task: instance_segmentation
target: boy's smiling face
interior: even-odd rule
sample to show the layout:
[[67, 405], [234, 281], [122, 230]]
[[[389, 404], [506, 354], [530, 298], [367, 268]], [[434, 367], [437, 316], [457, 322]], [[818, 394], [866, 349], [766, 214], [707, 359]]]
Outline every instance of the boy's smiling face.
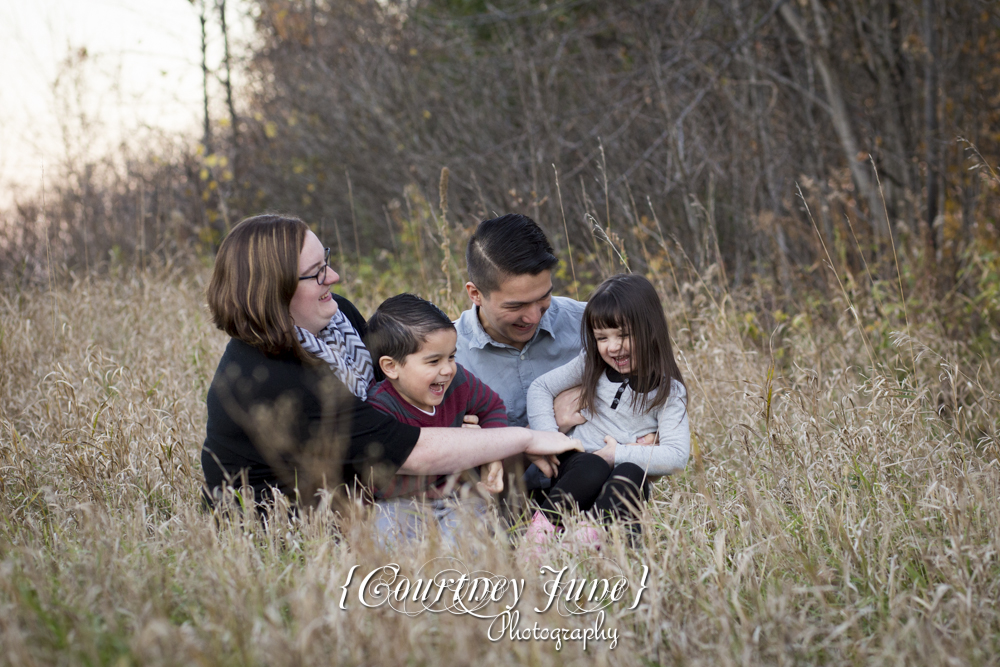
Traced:
[[383, 371], [401, 397], [412, 405], [426, 412], [432, 412], [443, 400], [445, 394], [456, 373], [455, 356], [456, 352], [457, 334], [454, 329], [440, 329], [430, 333], [417, 352], [407, 355], [402, 364], [387, 356], [380, 357], [379, 362]]

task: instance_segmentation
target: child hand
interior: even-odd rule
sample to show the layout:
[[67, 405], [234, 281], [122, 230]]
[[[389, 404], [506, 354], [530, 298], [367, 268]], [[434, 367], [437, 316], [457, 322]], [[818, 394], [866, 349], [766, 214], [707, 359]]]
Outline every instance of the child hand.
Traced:
[[463, 417], [463, 421], [462, 428], [481, 428], [478, 424], [479, 420], [477, 415], [468, 415], [468, 414]]
[[605, 446], [594, 452], [597, 455], [606, 461], [611, 468], [614, 468], [615, 462], [615, 452], [618, 444], [614, 437], [608, 435], [604, 437]]
[[477, 484], [481, 489], [491, 494], [497, 494], [502, 492], [504, 488], [503, 473], [503, 466], [501, 461], [495, 461], [480, 467], [480, 474], [482, 481]]
[[558, 459], [555, 455], [543, 456], [536, 456], [528, 454], [527, 458], [538, 467], [542, 474], [549, 478], [555, 477], [558, 473], [558, 467], [559, 463]]
[[658, 432], [653, 432], [645, 435], [638, 438], [635, 444], [638, 445], [642, 445], [653, 446], [658, 445]]

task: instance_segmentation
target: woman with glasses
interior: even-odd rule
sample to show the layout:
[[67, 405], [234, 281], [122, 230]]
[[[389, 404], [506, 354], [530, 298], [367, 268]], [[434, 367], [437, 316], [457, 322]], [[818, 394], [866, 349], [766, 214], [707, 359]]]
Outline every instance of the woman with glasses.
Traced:
[[343, 484], [370, 488], [385, 484], [393, 474], [433, 475], [453, 473], [520, 453], [548, 455], [579, 447], [579, 443], [558, 433], [534, 432], [521, 428], [479, 430], [473, 429], [420, 428], [402, 424], [364, 403], [374, 375], [371, 357], [361, 340], [366, 324], [354, 305], [329, 290], [340, 278], [328, 263], [330, 252], [302, 220], [278, 215], [261, 215], [241, 221], [221, 244], [206, 296], [214, 324], [232, 337], [220, 361], [207, 397], [208, 423], [202, 458], [208, 503], [216, 502], [231, 488], [243, 502], [250, 501], [240, 489], [252, 488], [255, 503], [269, 503], [274, 489], [298, 503], [312, 504], [319, 490]]

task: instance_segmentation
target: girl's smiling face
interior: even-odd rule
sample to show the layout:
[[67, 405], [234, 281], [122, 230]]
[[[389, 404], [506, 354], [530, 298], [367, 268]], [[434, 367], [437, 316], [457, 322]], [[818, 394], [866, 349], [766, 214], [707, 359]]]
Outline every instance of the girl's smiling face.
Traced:
[[620, 328], [594, 328], [593, 333], [599, 355], [609, 367], [624, 375], [630, 373], [632, 369], [631, 354], [631, 341], [628, 332]]

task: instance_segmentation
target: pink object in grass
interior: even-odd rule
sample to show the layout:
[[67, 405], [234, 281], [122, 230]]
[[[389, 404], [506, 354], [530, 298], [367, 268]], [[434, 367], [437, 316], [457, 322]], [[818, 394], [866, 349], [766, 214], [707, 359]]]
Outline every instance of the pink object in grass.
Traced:
[[541, 511], [536, 511], [533, 516], [524, 535], [524, 544], [530, 544], [541, 545], [546, 544], [552, 539], [558, 529], [553, 525]]
[[573, 541], [578, 545], [598, 551], [601, 549], [604, 539], [604, 531], [597, 527], [590, 525], [580, 525], [572, 534]]
[[548, 546], [562, 529], [552, 524], [542, 512], [536, 511], [533, 516], [524, 535], [520, 549], [521, 557], [529, 564], [539, 564], [546, 555]]

